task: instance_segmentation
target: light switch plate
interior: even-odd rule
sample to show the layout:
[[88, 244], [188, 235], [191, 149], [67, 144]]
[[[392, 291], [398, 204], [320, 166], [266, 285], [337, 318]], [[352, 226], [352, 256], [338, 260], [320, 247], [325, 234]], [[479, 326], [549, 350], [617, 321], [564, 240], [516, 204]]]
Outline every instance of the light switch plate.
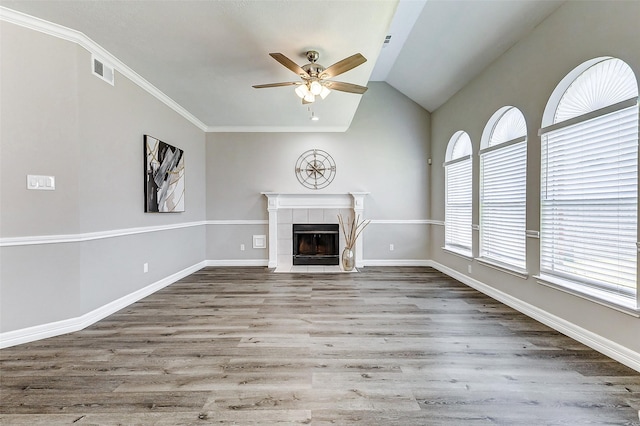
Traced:
[[27, 189], [34, 190], [55, 190], [55, 176], [33, 175], [27, 175]]

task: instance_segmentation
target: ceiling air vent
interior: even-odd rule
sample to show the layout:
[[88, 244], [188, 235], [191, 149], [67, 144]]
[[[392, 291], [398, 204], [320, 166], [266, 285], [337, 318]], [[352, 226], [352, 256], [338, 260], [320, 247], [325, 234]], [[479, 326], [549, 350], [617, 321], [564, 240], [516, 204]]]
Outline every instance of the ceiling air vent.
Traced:
[[92, 55], [92, 71], [94, 75], [98, 77], [112, 85], [114, 85], [114, 68], [106, 64], [101, 60]]

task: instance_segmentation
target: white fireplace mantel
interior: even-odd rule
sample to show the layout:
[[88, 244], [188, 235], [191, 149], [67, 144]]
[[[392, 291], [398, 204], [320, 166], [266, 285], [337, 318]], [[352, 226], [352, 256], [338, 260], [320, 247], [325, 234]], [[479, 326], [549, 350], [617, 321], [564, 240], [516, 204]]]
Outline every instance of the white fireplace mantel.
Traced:
[[[343, 210], [348, 209], [356, 216], [363, 217], [364, 207], [364, 198], [370, 193], [366, 192], [352, 192], [340, 194], [318, 193], [293, 193], [261, 192], [268, 198], [267, 209], [269, 217], [269, 236], [268, 240], [269, 250], [269, 258], [268, 267], [273, 268], [278, 267], [280, 257], [278, 240], [278, 224], [281, 222], [278, 216], [279, 211], [285, 209], [297, 210], [300, 209], [308, 209], [312, 210], [321, 209], [329, 211], [336, 210]], [[361, 266], [363, 257], [363, 243], [361, 234], [356, 245], [356, 266]]]

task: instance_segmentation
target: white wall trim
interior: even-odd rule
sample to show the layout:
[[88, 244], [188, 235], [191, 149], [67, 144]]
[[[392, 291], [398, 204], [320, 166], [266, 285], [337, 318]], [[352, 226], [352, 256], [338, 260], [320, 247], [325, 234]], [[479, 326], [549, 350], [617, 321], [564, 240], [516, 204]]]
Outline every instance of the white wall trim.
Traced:
[[251, 267], [255, 266], [262, 267], [268, 267], [268, 259], [223, 259], [221, 260], [209, 260], [205, 261], [205, 266], [210, 267], [224, 267], [228, 266], [237, 267], [242, 267], [246, 266]]
[[415, 259], [364, 259], [363, 262], [364, 266], [427, 266], [432, 266], [431, 261], [427, 260]]
[[425, 219], [420, 219], [398, 220], [380, 220], [372, 219], [370, 224], [393, 224], [404, 225], [421, 224], [426, 225], [437, 224], [436, 221]]
[[640, 372], [640, 354], [630, 349], [543, 310], [483, 283], [435, 261], [428, 261], [429, 265], [451, 277], [532, 318], [552, 328], [633, 369]]
[[207, 220], [205, 225], [268, 225], [270, 221], [266, 220]]
[[119, 237], [146, 233], [163, 231], [193, 227], [205, 225], [205, 221], [199, 221], [195, 222], [188, 222], [177, 224], [142, 227], [120, 229], [104, 231], [76, 234], [29, 236], [0, 238], [0, 247], [34, 245], [53, 244], [83, 242], [102, 239]]
[[[261, 219], [249, 220], [211, 220], [191, 222], [176, 224], [129, 228], [74, 234], [46, 235], [11, 237], [0, 238], [0, 247], [53, 244], [70, 243], [81, 242], [140, 234], [207, 225], [207, 226], [230, 225], [268, 225], [270, 221]], [[372, 220], [371, 224], [382, 224], [405, 225], [409, 224], [440, 225], [440, 222], [431, 220]]]
[[8, 22], [72, 42], [76, 43], [91, 53], [103, 59], [105, 63], [116, 69], [123, 75], [193, 124], [201, 130], [206, 131], [210, 128], [183, 107], [158, 89], [101, 46], [81, 32], [53, 23], [4, 7], [0, 6], [0, 20]]
[[209, 133], [235, 133], [239, 132], [244, 133], [252, 133], [256, 132], [263, 133], [269, 133], [276, 132], [280, 133], [285, 132], [307, 132], [320, 133], [324, 132], [327, 133], [332, 132], [330, 133], [346, 132], [349, 127], [347, 126], [332, 126], [318, 127], [314, 126], [310, 127], [292, 127], [270, 126], [208, 126], [205, 131]]
[[73, 332], [81, 330], [151, 294], [205, 267], [205, 262], [201, 262], [184, 269], [167, 277], [95, 309], [79, 317], [63, 320], [12, 331], [0, 333], [0, 349]]
[[[432, 266], [432, 262], [430, 260], [418, 259], [363, 259], [363, 266], [423, 266]], [[210, 267], [218, 267], [233, 266], [237, 267], [246, 266], [255, 266], [268, 267], [268, 259], [224, 259], [220, 260], [205, 260], [205, 266]]]

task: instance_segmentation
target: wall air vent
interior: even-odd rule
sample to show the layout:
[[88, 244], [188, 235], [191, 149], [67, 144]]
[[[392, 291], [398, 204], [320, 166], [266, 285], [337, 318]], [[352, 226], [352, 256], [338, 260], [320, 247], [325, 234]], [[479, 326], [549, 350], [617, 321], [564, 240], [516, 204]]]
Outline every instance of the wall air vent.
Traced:
[[100, 59], [92, 55], [92, 71], [94, 75], [107, 82], [112, 85], [114, 85], [114, 68], [106, 64]]

